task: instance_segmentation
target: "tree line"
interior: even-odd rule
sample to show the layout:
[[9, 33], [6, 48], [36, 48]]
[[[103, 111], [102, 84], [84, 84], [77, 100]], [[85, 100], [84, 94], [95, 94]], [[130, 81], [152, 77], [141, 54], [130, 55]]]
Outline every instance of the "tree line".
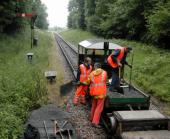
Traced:
[[40, 1], [42, 0], [1, 0], [0, 3], [0, 32], [11, 32], [19, 30], [25, 27], [25, 25], [26, 25], [30, 24], [30, 20], [31, 21], [29, 17], [18, 17], [17, 14], [20, 13], [32, 13], [37, 15], [37, 20], [36, 18], [35, 26], [42, 29], [47, 29], [48, 27], [47, 15], [46, 10], [46, 6]]
[[170, 48], [168, 45], [170, 38], [170, 0], [70, 0], [68, 8], [69, 13], [68, 20], [68, 28], [78, 28], [92, 32], [99, 36], [106, 38], [123, 38], [131, 40], [136, 40], [156, 44], [162, 47]]

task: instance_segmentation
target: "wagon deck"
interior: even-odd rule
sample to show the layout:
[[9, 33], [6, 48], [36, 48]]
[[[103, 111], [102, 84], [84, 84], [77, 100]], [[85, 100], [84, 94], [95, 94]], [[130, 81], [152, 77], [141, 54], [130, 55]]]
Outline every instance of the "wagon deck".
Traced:
[[129, 107], [130, 107], [134, 109], [149, 109], [150, 101], [150, 96], [135, 88], [136, 87], [131, 87], [131, 89], [128, 88], [130, 87], [127, 87], [123, 88], [123, 94], [116, 92], [110, 92], [108, 89], [105, 105], [106, 103], [105, 108], [112, 108], [112, 111], [115, 107], [115, 110], [119, 110], [119, 108], [124, 109], [129, 109]]

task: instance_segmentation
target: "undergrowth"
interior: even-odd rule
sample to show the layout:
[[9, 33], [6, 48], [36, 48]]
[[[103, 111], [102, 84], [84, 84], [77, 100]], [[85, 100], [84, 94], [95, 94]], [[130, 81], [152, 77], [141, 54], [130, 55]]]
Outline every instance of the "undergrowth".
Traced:
[[[45, 84], [44, 74], [44, 70], [48, 65], [48, 54], [47, 52], [51, 43], [51, 38], [47, 32], [38, 30], [36, 32], [39, 38], [39, 42], [38, 47], [33, 47], [35, 48], [30, 49], [30, 29], [26, 29], [24, 32], [11, 36], [3, 34], [0, 34], [0, 120], [0, 139], [17, 139], [22, 134], [23, 130], [23, 125], [27, 117], [30, 110], [41, 105], [42, 104], [46, 103], [46, 92], [47, 92]], [[33, 52], [34, 54], [32, 62], [29, 62], [26, 55], [29, 52]]]

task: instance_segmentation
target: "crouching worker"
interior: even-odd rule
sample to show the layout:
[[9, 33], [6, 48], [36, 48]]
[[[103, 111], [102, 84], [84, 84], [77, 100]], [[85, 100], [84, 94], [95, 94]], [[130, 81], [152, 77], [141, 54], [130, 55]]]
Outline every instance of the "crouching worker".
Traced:
[[[127, 55], [131, 52], [129, 51], [132, 51], [132, 48], [130, 47], [120, 47], [122, 48], [117, 49], [108, 57], [107, 61], [110, 66], [111, 66], [112, 70], [112, 81], [109, 88], [109, 91], [113, 92], [115, 90], [120, 90], [120, 80], [121, 76], [120, 74], [121, 70], [125, 70], [124, 69], [124, 65], [128, 65], [131, 69], [133, 67], [127, 63], [129, 62], [126, 61], [126, 59]], [[123, 71], [122, 72], [122, 77], [123, 75]]]
[[[77, 79], [78, 83], [85, 82], [90, 74], [92, 70], [91, 62], [91, 58], [87, 57], [84, 59], [84, 63], [80, 65], [78, 70]], [[86, 103], [85, 96], [88, 89], [88, 86], [85, 86], [80, 84], [79, 86], [78, 86], [73, 99], [73, 104], [76, 105], [77, 105], [79, 100], [80, 98], [80, 102], [83, 104], [85, 104]]]
[[98, 125], [100, 121], [101, 114], [103, 110], [104, 106], [104, 103], [106, 95], [107, 89], [106, 85], [107, 79], [107, 72], [102, 69], [101, 68], [101, 64], [99, 63], [95, 63], [94, 66], [94, 70], [90, 75], [87, 81], [85, 82], [87, 85], [90, 84], [90, 94], [92, 97], [93, 98], [92, 103], [91, 114], [90, 119], [94, 127], [98, 127]]

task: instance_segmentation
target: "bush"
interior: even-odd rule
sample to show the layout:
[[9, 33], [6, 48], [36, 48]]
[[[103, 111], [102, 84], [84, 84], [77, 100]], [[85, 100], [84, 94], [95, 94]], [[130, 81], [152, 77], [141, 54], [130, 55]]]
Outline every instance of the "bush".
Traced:
[[[18, 34], [12, 37], [2, 34], [0, 40], [1, 41], [0, 48], [0, 120], [1, 118], [0, 125], [0, 139], [17, 139], [21, 134], [23, 130], [23, 126], [26, 119], [30, 110], [35, 108], [46, 102], [45, 98], [47, 90], [46, 89], [44, 75], [44, 70], [48, 65], [48, 53], [47, 53], [49, 46], [52, 42], [49, 35], [46, 33], [39, 31], [37, 33], [39, 37], [39, 47], [30, 50], [30, 30], [25, 30], [25, 33]], [[34, 55], [32, 63], [29, 63], [26, 56], [27, 52], [31, 52], [30, 51], [34, 53]]]
[[170, 35], [170, 2], [169, 0], [166, 4], [159, 6], [152, 12], [154, 13], [149, 16], [148, 17], [148, 24], [150, 25], [148, 25], [150, 36], [153, 42], [156, 43], [160, 44], [165, 47], [168, 48], [168, 47], [170, 48], [168, 45], [169, 45]]
[[164, 47], [168, 48], [170, 36], [170, 28], [169, 23], [170, 25], [170, 1], [168, 0], [125, 0], [87, 0], [80, 6], [77, 5], [78, 1], [76, 0], [71, 0], [69, 6], [68, 27], [75, 28], [82, 28], [79, 21], [81, 18], [78, 17], [80, 14], [82, 18], [83, 23], [83, 27], [88, 27], [82, 29], [87, 29], [87, 30], [94, 33], [99, 36], [107, 38], [120, 38], [132, 40], [136, 40], [144, 42], [156, 44]]

